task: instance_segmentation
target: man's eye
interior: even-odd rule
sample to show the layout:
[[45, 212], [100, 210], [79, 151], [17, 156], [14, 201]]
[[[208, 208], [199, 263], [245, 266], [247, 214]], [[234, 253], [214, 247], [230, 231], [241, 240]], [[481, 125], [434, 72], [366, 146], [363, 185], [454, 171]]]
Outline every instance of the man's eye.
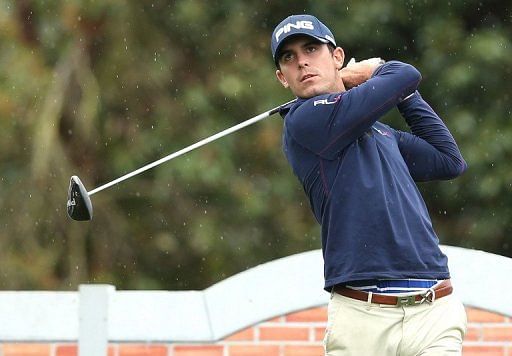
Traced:
[[307, 53], [308, 52], [312, 52], [316, 51], [316, 46], [310, 46], [306, 48]]
[[282, 57], [281, 59], [286, 62], [286, 61], [290, 61], [292, 58], [292, 54], [290, 53], [285, 53]]

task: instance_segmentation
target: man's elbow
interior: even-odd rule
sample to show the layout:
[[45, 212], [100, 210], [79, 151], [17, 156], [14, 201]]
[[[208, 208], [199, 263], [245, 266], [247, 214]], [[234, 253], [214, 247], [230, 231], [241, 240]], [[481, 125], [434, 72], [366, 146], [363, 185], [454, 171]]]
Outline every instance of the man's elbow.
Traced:
[[409, 76], [411, 81], [415, 81], [419, 83], [419, 80], [420, 82], [422, 78], [421, 74], [418, 69], [416, 69], [413, 65], [405, 63], [403, 63], [403, 71], [406, 71], [407, 75], [408, 76]]
[[458, 176], [462, 175], [468, 168], [468, 165], [466, 161], [462, 158], [461, 157], [461, 162], [459, 166], [460, 170], [459, 171]]
[[421, 73], [413, 66], [409, 64], [405, 64], [403, 70], [406, 84], [406, 90], [404, 93], [404, 97], [405, 97], [416, 91], [422, 78]]
[[460, 176], [467, 170], [468, 166], [467, 162], [461, 157], [455, 160], [454, 160], [447, 170], [446, 174], [445, 179], [452, 179], [456, 178]]
[[391, 70], [399, 73], [398, 82], [402, 89], [401, 98], [402, 100], [407, 96], [416, 91], [422, 78], [421, 73], [412, 65], [405, 63], [397, 61], [390, 61], [389, 64]]

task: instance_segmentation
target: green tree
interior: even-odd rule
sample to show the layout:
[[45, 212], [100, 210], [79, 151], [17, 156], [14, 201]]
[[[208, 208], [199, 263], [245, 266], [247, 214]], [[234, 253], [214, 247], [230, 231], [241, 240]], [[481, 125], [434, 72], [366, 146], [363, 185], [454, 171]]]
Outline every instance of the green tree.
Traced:
[[[423, 73], [420, 91], [451, 128], [470, 167], [466, 174], [455, 181], [420, 184], [442, 243], [480, 249], [512, 256], [510, 231], [512, 226], [511, 172], [508, 159], [512, 149], [511, 100], [508, 79], [511, 73], [511, 7], [501, 1], [440, 3], [431, 1], [333, 1], [273, 2], [180, 0], [143, 2], [126, 0], [84, 1], [0, 0], [0, 180], [0, 284], [2, 288], [45, 289], [75, 289], [80, 282], [109, 282], [120, 288], [200, 289], [233, 274], [270, 259], [320, 247], [319, 228], [310, 213], [307, 199], [284, 159], [280, 144], [282, 120], [276, 116], [93, 196], [95, 215], [91, 223], [76, 223], [66, 217], [65, 204], [69, 176], [76, 173], [90, 189], [292, 98], [276, 81], [268, 41], [274, 26], [289, 13], [313, 13], [330, 26], [348, 57], [359, 59], [376, 56], [412, 63]], [[398, 127], [405, 127], [396, 110], [384, 119]]]

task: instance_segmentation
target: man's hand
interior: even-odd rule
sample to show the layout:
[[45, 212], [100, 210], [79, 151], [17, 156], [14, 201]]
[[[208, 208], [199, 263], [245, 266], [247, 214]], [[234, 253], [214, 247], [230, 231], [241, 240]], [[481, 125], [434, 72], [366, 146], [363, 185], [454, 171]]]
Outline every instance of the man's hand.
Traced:
[[370, 78], [377, 67], [385, 62], [380, 58], [376, 57], [360, 61], [361, 62], [356, 62], [354, 58], [353, 58], [347, 63], [346, 67], [342, 68], [340, 71], [341, 76], [346, 89], [349, 89], [361, 84], [368, 80]]

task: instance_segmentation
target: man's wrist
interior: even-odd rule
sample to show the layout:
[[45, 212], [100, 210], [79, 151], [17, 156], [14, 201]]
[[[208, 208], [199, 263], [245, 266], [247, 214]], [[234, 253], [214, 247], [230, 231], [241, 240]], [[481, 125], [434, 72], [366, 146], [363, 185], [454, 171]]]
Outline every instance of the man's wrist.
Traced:
[[412, 93], [408, 95], [399, 101], [397, 105], [398, 110], [401, 112], [406, 109], [409, 105], [412, 105], [415, 100], [420, 96], [418, 91], [417, 90]]

